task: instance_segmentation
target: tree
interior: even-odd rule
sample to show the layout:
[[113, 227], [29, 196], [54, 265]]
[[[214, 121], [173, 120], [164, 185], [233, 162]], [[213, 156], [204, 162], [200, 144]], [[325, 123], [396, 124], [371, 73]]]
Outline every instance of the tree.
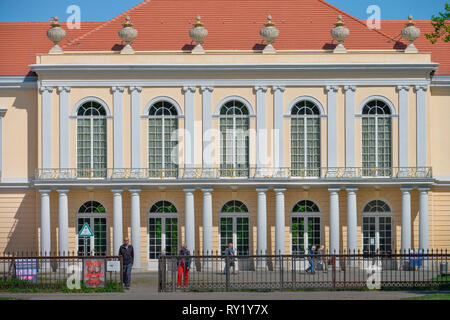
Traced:
[[445, 42], [450, 42], [450, 4], [446, 2], [445, 7], [445, 12], [439, 12], [439, 16], [432, 16], [431, 23], [434, 28], [434, 32], [429, 34], [425, 34], [426, 38], [429, 39], [432, 44], [436, 43], [437, 39], [441, 39]]

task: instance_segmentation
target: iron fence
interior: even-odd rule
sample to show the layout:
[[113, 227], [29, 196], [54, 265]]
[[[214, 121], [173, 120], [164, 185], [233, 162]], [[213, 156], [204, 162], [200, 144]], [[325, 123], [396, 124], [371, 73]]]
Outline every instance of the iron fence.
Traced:
[[[422, 288], [450, 288], [450, 275], [448, 271], [449, 255], [446, 250], [436, 251], [413, 251], [384, 254], [366, 254], [358, 252], [344, 252], [340, 254], [327, 254], [269, 255], [226, 256], [222, 255], [192, 255], [188, 258], [176, 256], [163, 256], [159, 258], [158, 274], [159, 292], [180, 291], [197, 291], [274, 290], [293, 290], [316, 289], [329, 290], [375, 288], [379, 289]], [[183, 271], [178, 269], [178, 262], [183, 258], [190, 263], [187, 281], [183, 276]], [[314, 273], [307, 269], [314, 263]]]
[[[92, 255], [84, 256], [74, 252], [61, 254], [51, 253], [9, 252], [5, 252], [0, 257], [0, 289], [19, 288], [54, 289], [63, 290], [67, 288], [68, 279], [79, 279], [83, 284], [84, 260], [94, 258], [99, 259], [104, 262], [104, 285], [112, 283], [122, 286], [123, 268], [122, 256], [104, 256]], [[108, 271], [107, 267], [108, 261], [115, 261], [120, 263], [120, 270], [116, 271]], [[97, 269], [96, 273], [101, 272]]]

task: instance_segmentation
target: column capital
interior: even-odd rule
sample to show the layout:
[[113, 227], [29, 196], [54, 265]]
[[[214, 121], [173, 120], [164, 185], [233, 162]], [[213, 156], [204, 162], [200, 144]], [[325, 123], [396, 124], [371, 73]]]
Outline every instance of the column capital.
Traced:
[[69, 191], [69, 189], [56, 189], [56, 191], [60, 194], [67, 194]]
[[427, 90], [428, 86], [424, 85], [417, 85], [414, 87], [416, 92], [424, 91], [425, 93]]
[[328, 188], [328, 191], [331, 193], [337, 193], [342, 189], [339, 187], [330, 187], [332, 188]]
[[137, 194], [135, 193], [139, 194], [142, 190], [139, 188], [131, 188], [127, 190], [132, 194]]
[[409, 92], [410, 88], [410, 86], [404, 85], [401, 85], [397, 86], [398, 93], [399, 92], [400, 92], [404, 91]]
[[349, 193], [356, 193], [358, 190], [358, 188], [354, 187], [346, 187], [345, 190]]
[[257, 93], [259, 92], [266, 93], [267, 89], [267, 86], [255, 86], [254, 89]]
[[125, 89], [125, 87], [121, 86], [114, 86], [110, 88], [112, 89], [111, 90], [113, 93], [118, 92], [123, 93]]
[[284, 193], [286, 190], [286, 188], [275, 188], [273, 189], [275, 193]]
[[46, 195], [47, 193], [47, 195], [53, 190], [49, 189], [39, 189], [39, 191], [41, 194], [42, 195]]
[[130, 86], [129, 89], [130, 93], [136, 93], [134, 92], [141, 93], [142, 91], [142, 87], [138, 86]]
[[329, 93], [331, 91], [335, 93], [338, 91], [339, 87], [340, 86], [334, 85], [327, 85], [325, 88], [326, 92]]
[[49, 92], [47, 93], [52, 93], [53, 91], [53, 87], [47, 86], [41, 86], [39, 89], [40, 93]]
[[422, 193], [428, 193], [430, 191], [430, 187], [418, 187], [418, 191]]
[[59, 94], [63, 92], [65, 92], [69, 93], [71, 91], [71, 87], [67, 86], [59, 86], [57, 89], [57, 91]]
[[256, 189], [257, 193], [266, 193], [268, 190], [268, 188], [258, 188]]
[[115, 194], [121, 194], [123, 191], [123, 189], [111, 189], [111, 192]]
[[206, 91], [212, 93], [214, 89], [214, 87], [212, 86], [201, 86], [200, 91], [202, 93], [204, 93]]
[[353, 85], [346, 85], [343, 87], [343, 91], [346, 92], [348, 91], [355, 92], [357, 87]]
[[406, 186], [405, 187], [401, 187], [400, 189], [402, 192], [403, 193], [410, 193], [413, 188], [414, 187]]
[[186, 193], [191, 193], [195, 192], [196, 189], [194, 188], [183, 188], [183, 191]]
[[201, 188], [202, 192], [205, 193], [209, 193], [213, 192], [214, 189], [209, 187], [204, 187], [206, 188]]
[[0, 109], [0, 118], [4, 117], [7, 111], [7, 109]]
[[275, 93], [279, 91], [280, 92], [284, 92], [285, 90], [285, 86], [280, 85], [276, 85], [272, 87], [272, 92]]
[[196, 89], [196, 87], [194, 86], [184, 86], [182, 89], [182, 91], [185, 95], [187, 92], [194, 93], [195, 93]]

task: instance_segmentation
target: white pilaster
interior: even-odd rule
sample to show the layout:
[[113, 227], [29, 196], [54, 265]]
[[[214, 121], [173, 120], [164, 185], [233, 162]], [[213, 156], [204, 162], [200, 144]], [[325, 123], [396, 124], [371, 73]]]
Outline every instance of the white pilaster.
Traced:
[[427, 137], [426, 132], [426, 121], [427, 117], [426, 110], [426, 96], [427, 86], [415, 86], [416, 95], [417, 101], [417, 138], [417, 167], [426, 167], [427, 163], [427, 157], [426, 159], [427, 154], [426, 137]]
[[213, 87], [201, 86], [201, 91], [203, 99], [202, 112], [203, 136], [203, 153], [202, 157], [203, 163], [203, 168], [212, 168], [213, 161], [212, 152], [212, 146], [213, 148], [212, 139], [212, 97]]
[[410, 193], [412, 188], [408, 187], [406, 188], [401, 188], [402, 196], [402, 220], [401, 243], [401, 247], [402, 251], [411, 249], [411, 197]]
[[330, 217], [329, 221], [330, 225], [329, 229], [330, 247], [330, 253], [334, 254], [338, 254], [340, 250], [340, 233], [339, 210], [339, 188], [329, 188], [330, 198]]
[[257, 158], [256, 160], [258, 168], [263, 168], [267, 167], [267, 139], [266, 116], [266, 95], [267, 87], [263, 86], [255, 86], [256, 98], [256, 115], [257, 119], [256, 124], [256, 133], [257, 137], [256, 146], [256, 152]]
[[41, 232], [40, 236], [41, 244], [40, 251], [42, 255], [50, 255], [51, 247], [50, 211], [50, 194], [51, 190], [39, 190], [41, 197]]
[[2, 168], [2, 164], [3, 154], [2, 150], [3, 142], [3, 132], [2, 128], [3, 124], [2, 125], [3, 119], [7, 111], [7, 109], [0, 109], [0, 178], [1, 180]]
[[357, 188], [346, 188], [347, 192], [347, 248], [350, 253], [356, 252], [357, 248], [357, 199], [356, 194]]
[[345, 98], [345, 141], [346, 167], [351, 168], [355, 167], [355, 131], [354, 118], [355, 98], [355, 94], [356, 86], [344, 86]]
[[267, 189], [263, 188], [259, 188], [261, 189], [256, 189], [258, 195], [257, 200], [257, 255], [261, 254], [265, 255], [267, 250], [267, 212], [266, 195]]
[[58, 240], [59, 246], [58, 251], [60, 255], [68, 255], [69, 246], [68, 245], [68, 240], [69, 236], [68, 231], [68, 194], [69, 190], [62, 190], [58, 189], [57, 191], [59, 195], [59, 208], [58, 221]]
[[429, 237], [428, 208], [428, 196], [429, 188], [419, 188], [419, 249], [424, 249], [425, 251], [429, 249]]
[[123, 220], [122, 209], [122, 189], [112, 189], [113, 197], [113, 255], [117, 255], [119, 249], [123, 242], [123, 223], [122, 218]]
[[113, 86], [111, 90], [113, 94], [114, 116], [113, 137], [114, 145], [113, 152], [114, 168], [123, 168], [123, 94], [125, 87]]
[[328, 163], [328, 167], [331, 168], [337, 167], [337, 134], [338, 136], [337, 127], [337, 96], [338, 86], [328, 85], [330, 86], [326, 86], [327, 97], [328, 105], [328, 132], [327, 147]]
[[141, 268], [141, 250], [140, 241], [141, 237], [140, 210], [140, 195], [141, 189], [130, 189], [131, 199], [131, 243], [133, 247], [134, 251], [134, 268]]
[[185, 145], [184, 151], [185, 157], [185, 168], [194, 168], [194, 156], [195, 152], [194, 139], [195, 124], [194, 105], [194, 95], [197, 87], [191, 86], [187, 86], [182, 88], [185, 95], [185, 133], [184, 137]]
[[284, 96], [285, 86], [273, 86], [272, 90], [274, 98], [274, 110], [273, 114], [274, 120], [273, 127], [274, 125], [273, 138], [273, 146], [274, 164], [274, 168], [276, 169], [284, 167], [284, 123], [283, 119], [284, 111]]
[[69, 145], [70, 141], [69, 134], [69, 95], [71, 88], [66, 86], [61, 86], [63, 87], [58, 87], [58, 92], [60, 96], [59, 117], [60, 124], [59, 129], [59, 148], [60, 168], [65, 169], [69, 169], [70, 150]]
[[141, 143], [140, 138], [141, 134], [140, 121], [140, 107], [141, 103], [140, 94], [142, 90], [142, 87], [132, 86], [129, 88], [131, 95], [131, 168], [136, 169], [141, 168]]
[[212, 239], [212, 232], [213, 234], [212, 225], [212, 193], [213, 189], [206, 188], [202, 189], [203, 193], [203, 255], [212, 255], [213, 246]]
[[184, 189], [185, 195], [185, 244], [187, 249], [193, 254], [195, 250], [195, 221], [194, 198], [194, 193], [195, 189]]
[[41, 127], [42, 141], [41, 145], [42, 147], [41, 151], [42, 155], [42, 168], [52, 168], [52, 102], [51, 104], [52, 98], [53, 87], [40, 87], [40, 91], [42, 96], [42, 102], [41, 111], [42, 109], [41, 118]]
[[279, 188], [274, 189], [276, 196], [276, 211], [275, 213], [276, 217], [275, 226], [276, 224], [275, 231], [275, 254], [285, 254], [285, 193], [286, 189]]
[[399, 104], [399, 167], [404, 168], [409, 167], [408, 162], [408, 95], [410, 86], [398, 86]]

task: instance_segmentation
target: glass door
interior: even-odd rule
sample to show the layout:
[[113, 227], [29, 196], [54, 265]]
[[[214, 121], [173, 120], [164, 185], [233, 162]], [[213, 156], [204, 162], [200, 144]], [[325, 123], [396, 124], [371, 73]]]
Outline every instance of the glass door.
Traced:
[[159, 255], [163, 252], [162, 248], [164, 248], [164, 254], [169, 255], [176, 255], [178, 248], [178, 218], [170, 217], [172, 218], [151, 217], [149, 220], [149, 259], [158, 259]]
[[107, 231], [106, 218], [93, 218], [79, 217], [78, 222], [77, 234], [80, 232], [85, 223], [88, 223], [90, 227], [94, 234], [94, 237], [78, 237], [78, 252], [83, 255], [85, 254], [85, 248], [88, 255], [92, 253], [95, 255], [106, 255], [107, 249]]
[[224, 254], [226, 250], [226, 245], [231, 242], [235, 249], [237, 255], [248, 255], [250, 251], [249, 248], [250, 239], [249, 232], [249, 217], [221, 217], [220, 220], [220, 246], [221, 254]]

